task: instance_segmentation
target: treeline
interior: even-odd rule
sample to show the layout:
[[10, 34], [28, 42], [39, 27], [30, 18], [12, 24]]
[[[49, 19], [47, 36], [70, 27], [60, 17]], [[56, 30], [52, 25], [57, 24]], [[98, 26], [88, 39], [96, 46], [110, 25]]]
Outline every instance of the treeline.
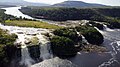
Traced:
[[120, 25], [119, 21], [120, 23], [120, 8], [82, 8], [84, 9], [80, 8], [82, 9], [78, 8], [55, 8], [57, 7], [53, 8], [37, 8], [27, 7], [23, 7], [21, 10], [23, 13], [31, 16], [35, 18], [51, 20], [55, 21], [59, 21], [74, 20], [91, 20], [103, 22], [107, 22], [107, 25], [109, 25], [109, 27], [114, 28], [120, 28], [119, 24]]
[[24, 8], [21, 9], [22, 12], [36, 18], [42, 18], [50, 20], [59, 21], [74, 20], [80, 20], [84, 19], [89, 20], [101, 20], [99, 19], [103, 20], [104, 18], [104, 16], [103, 16], [95, 11], [96, 10], [90, 9], [84, 9], [70, 8], [41, 8], [37, 9], [24, 7]]
[[117, 18], [119, 18], [120, 20], [120, 8], [119, 8], [115, 7], [117, 8], [102, 8], [96, 9], [98, 12], [106, 16]]

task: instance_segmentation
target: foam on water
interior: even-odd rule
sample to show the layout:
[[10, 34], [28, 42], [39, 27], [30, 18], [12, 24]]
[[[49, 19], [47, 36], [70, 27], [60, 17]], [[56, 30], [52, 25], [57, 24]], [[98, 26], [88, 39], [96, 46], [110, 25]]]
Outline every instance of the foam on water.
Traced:
[[118, 46], [120, 46], [120, 41], [117, 41]]
[[108, 31], [114, 31], [114, 30], [107, 27], [108, 26], [103, 24], [105, 30]]
[[118, 54], [118, 49], [116, 45], [115, 46], [116, 42], [113, 42], [109, 45], [111, 45], [113, 51], [110, 51], [110, 53], [112, 57], [112, 58], [107, 61], [102, 63], [102, 64], [99, 65], [99, 67], [106, 67], [110, 66], [114, 63], [120, 64], [120, 63], [117, 59], [116, 55]]
[[[116, 56], [118, 55], [120, 48], [119, 49], [120, 43], [120, 38], [118, 37], [119, 33], [118, 35], [119, 31], [115, 29], [114, 30], [110, 29], [105, 25], [104, 24], [105, 30], [104, 31], [97, 29], [104, 37], [104, 38], [109, 40], [113, 42], [108, 45], [110, 45], [112, 49], [109, 53], [111, 54], [112, 58], [107, 61], [102, 63], [102, 64], [99, 65], [99, 67], [108, 67], [115, 63], [119, 64], [120, 62], [118, 61]], [[102, 31], [102, 32], [101, 33], [101, 31]], [[102, 33], [103, 32], [105, 33]], [[118, 40], [119, 40], [119, 41], [118, 42]]]

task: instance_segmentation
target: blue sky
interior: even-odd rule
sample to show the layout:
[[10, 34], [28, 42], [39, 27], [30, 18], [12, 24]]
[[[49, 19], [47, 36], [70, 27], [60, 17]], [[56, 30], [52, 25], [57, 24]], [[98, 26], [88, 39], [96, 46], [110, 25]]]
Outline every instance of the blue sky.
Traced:
[[[119, 6], [120, 6], [120, 0], [76, 0], [78, 1], [82, 1], [90, 3], [95, 3], [108, 5]], [[53, 4], [65, 1], [68, 1], [66, 0], [26, 0], [24, 1], [34, 2], [38, 2], [42, 3]]]

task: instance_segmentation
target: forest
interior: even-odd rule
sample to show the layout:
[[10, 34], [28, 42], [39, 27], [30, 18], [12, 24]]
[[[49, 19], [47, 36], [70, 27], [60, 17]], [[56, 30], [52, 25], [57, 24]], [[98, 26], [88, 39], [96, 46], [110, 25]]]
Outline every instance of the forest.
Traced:
[[115, 7], [117, 8], [112, 7], [114, 8], [110, 7], [111, 8], [64, 8], [60, 7], [62, 8], [58, 7], [60, 8], [56, 7], [43, 7], [45, 8], [40, 7], [42, 8], [38, 7], [34, 8], [30, 7], [24, 7], [21, 9], [19, 10], [21, 11], [25, 14], [29, 15], [35, 18], [44, 19], [56, 21], [60, 21], [73, 20], [91, 20], [95, 21], [106, 22], [106, 25], [108, 25], [108, 27], [113, 28], [120, 28], [119, 26], [120, 24], [120, 16], [119, 11], [120, 13], [120, 8]]

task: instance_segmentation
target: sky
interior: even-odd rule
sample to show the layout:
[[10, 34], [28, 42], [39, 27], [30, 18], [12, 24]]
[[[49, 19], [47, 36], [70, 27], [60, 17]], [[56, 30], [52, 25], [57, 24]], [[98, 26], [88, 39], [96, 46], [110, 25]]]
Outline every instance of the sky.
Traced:
[[[78, 1], [83, 1], [89, 3], [95, 3], [109, 5], [116, 6], [120, 6], [120, 0], [75, 0]], [[24, 1], [33, 2], [38, 2], [42, 3], [51, 4], [59, 3], [64, 1], [68, 1], [66, 0], [26, 0]]]

